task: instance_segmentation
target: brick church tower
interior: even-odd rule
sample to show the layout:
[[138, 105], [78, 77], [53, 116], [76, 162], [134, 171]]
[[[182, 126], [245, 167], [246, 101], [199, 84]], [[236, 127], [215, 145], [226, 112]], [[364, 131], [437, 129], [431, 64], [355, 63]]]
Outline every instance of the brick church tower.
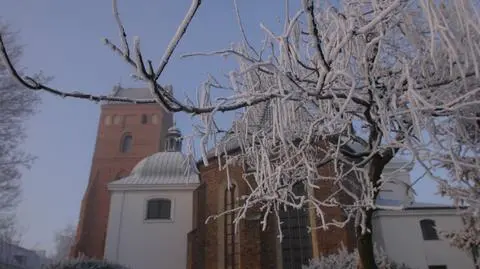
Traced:
[[[110, 196], [106, 185], [112, 181], [128, 175], [133, 167], [142, 159], [164, 149], [164, 143], [163, 139], [168, 129], [173, 123], [173, 115], [165, 111], [159, 104], [132, 104], [106, 103], [101, 105], [101, 110], [95, 147], [92, 162], [89, 182], [81, 204], [80, 214], [75, 243], [71, 250], [71, 257], [78, 257], [84, 255], [91, 258], [103, 258], [109, 210]], [[127, 88], [115, 87], [112, 94], [113, 96], [137, 99], [152, 99], [150, 90], [142, 88]]]

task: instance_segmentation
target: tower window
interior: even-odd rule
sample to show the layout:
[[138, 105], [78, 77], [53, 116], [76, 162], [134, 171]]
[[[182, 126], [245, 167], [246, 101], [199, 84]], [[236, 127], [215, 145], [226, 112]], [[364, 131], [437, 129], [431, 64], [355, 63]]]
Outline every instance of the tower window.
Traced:
[[148, 122], [148, 118], [146, 114], [142, 114], [141, 119], [141, 123], [143, 124], [147, 124]]
[[113, 119], [113, 123], [116, 125], [120, 125], [122, 122], [122, 116], [118, 115], [114, 115]]
[[158, 116], [155, 114], [154, 113], [151, 117], [152, 124], [156, 125], [157, 123], [158, 125]]
[[149, 220], [170, 220], [171, 218], [171, 200], [165, 199], [152, 199], [147, 201], [147, 212], [146, 219]]
[[112, 124], [112, 117], [110, 115], [106, 115], [108, 116], [105, 116], [104, 120], [104, 124], [108, 126]]
[[125, 153], [130, 152], [132, 147], [133, 137], [129, 134], [128, 134], [123, 137], [121, 145], [121, 152]]
[[424, 219], [420, 221], [421, 230], [422, 230], [423, 239], [426, 240], [439, 240], [439, 239], [435, 226], [435, 221], [430, 219]]

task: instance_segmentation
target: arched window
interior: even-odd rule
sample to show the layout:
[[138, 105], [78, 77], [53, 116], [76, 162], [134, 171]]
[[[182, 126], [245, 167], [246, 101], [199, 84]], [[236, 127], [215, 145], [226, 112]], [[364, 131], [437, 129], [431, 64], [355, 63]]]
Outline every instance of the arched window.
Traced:
[[141, 123], [143, 124], [147, 124], [148, 122], [148, 116], [146, 114], [142, 114], [141, 117]]
[[129, 134], [128, 134], [124, 136], [121, 143], [121, 152], [125, 153], [130, 151], [132, 147], [133, 137]]
[[[234, 221], [235, 215], [232, 211], [224, 216], [224, 264], [226, 269], [234, 269], [238, 268], [237, 256], [239, 256], [239, 250], [238, 239], [235, 233], [235, 226]], [[231, 186], [225, 189], [224, 198], [225, 211], [231, 210], [235, 208], [235, 204], [236, 200], [235, 192], [236, 186], [232, 184]]]
[[155, 199], [151, 199], [147, 201], [147, 207], [146, 220], [170, 220], [171, 218], [171, 204], [172, 206], [171, 200], [162, 198], [157, 198]]
[[422, 230], [423, 239], [426, 240], [438, 240], [439, 238], [435, 227], [436, 225], [434, 220], [428, 219], [424, 219], [420, 221], [421, 230]]

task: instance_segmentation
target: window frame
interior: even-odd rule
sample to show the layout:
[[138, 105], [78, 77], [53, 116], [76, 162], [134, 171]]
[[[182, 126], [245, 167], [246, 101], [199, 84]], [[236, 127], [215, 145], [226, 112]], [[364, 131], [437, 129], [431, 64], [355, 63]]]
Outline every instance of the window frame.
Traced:
[[[133, 135], [130, 133], [125, 133], [122, 137], [122, 138], [120, 142], [120, 152], [123, 153], [130, 153], [132, 151], [133, 145]], [[126, 148], [125, 144], [125, 140], [128, 138], [130, 138], [130, 144], [128, 149], [124, 149]]]
[[440, 240], [439, 235], [438, 237], [438, 232], [435, 227], [436, 227], [436, 221], [432, 219], [423, 219], [419, 221], [419, 222], [422, 234], [422, 237], [424, 241], [433, 241]]
[[[227, 220], [226, 215], [222, 215], [219, 219], [216, 233], [218, 245], [217, 252], [217, 256], [218, 268], [224, 269], [233, 268], [227, 266], [227, 262], [225, 258], [225, 255], [227, 251], [226, 240], [226, 229], [225, 224]], [[225, 177], [219, 185], [217, 192], [217, 208], [218, 212], [224, 212], [226, 208], [225, 207], [225, 200], [229, 198], [226, 197], [226, 191], [228, 187], [228, 181], [231, 187], [235, 186], [233, 193], [234, 194], [235, 206], [238, 206], [238, 197], [240, 197], [240, 187], [236, 180], [232, 177], [229, 182]], [[234, 233], [234, 238], [236, 246], [234, 248], [236, 252], [235, 257], [234, 264], [237, 264], [237, 269], [240, 264], [240, 257], [242, 252], [241, 245], [241, 240], [240, 231], [237, 231], [237, 233]], [[241, 226], [238, 227], [242, 230]]]
[[[144, 214], [143, 219], [145, 223], [170, 223], [174, 222], [175, 213], [174, 215], [175, 202], [173, 198], [172, 197], [162, 196], [153, 196], [145, 199], [143, 209], [144, 207]], [[170, 203], [170, 217], [167, 219], [156, 219], [148, 218], [148, 209], [149, 203], [150, 201], [154, 201], [156, 200], [162, 200], [169, 201]]]
[[26, 266], [27, 264], [27, 260], [29, 258], [25, 255], [21, 254], [16, 254], [14, 255], [13, 256], [13, 257], [16, 263], [21, 266]]

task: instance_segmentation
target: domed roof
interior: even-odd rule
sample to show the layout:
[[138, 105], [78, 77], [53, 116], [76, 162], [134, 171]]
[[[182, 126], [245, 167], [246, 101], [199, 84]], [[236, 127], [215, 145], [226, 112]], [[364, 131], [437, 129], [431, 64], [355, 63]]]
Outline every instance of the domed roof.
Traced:
[[199, 183], [198, 173], [193, 163], [189, 161], [186, 155], [180, 152], [159, 152], [145, 158], [136, 165], [129, 176], [113, 182], [109, 185], [167, 185], [190, 184], [194, 184]]
[[172, 127], [168, 128], [168, 134], [176, 134], [181, 135], [181, 131], [174, 125]]

